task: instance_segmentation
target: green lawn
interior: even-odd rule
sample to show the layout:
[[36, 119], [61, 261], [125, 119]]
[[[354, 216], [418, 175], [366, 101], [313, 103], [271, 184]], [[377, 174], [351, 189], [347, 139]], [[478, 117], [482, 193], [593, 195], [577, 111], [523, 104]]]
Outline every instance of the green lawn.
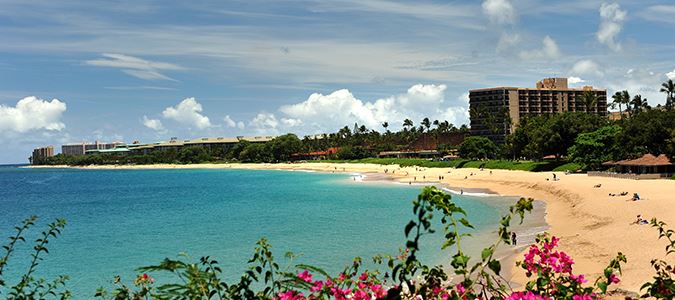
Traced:
[[479, 168], [496, 169], [515, 170], [532, 171], [536, 172], [541, 171], [562, 171], [569, 170], [573, 172], [580, 169], [580, 165], [573, 163], [568, 163], [565, 161], [545, 161], [541, 162], [527, 161], [492, 160], [486, 161], [473, 161], [464, 159], [460, 159], [451, 161], [431, 161], [423, 159], [383, 158], [368, 158], [356, 160], [335, 160], [311, 161], [312, 162], [349, 163], [366, 163], [386, 165], [390, 165], [397, 164], [403, 167], [412, 166], [417, 166], [431, 168], [446, 168], [450, 167], [463, 168]]

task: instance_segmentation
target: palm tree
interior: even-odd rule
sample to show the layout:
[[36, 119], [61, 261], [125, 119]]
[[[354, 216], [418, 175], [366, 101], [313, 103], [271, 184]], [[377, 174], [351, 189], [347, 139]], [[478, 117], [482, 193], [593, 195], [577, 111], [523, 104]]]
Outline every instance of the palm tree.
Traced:
[[598, 101], [598, 97], [597, 96], [593, 91], [587, 90], [588, 91], [584, 91], [581, 97], [582, 102], [585, 104], [586, 108], [586, 112], [596, 111]]
[[422, 126], [426, 127], [427, 131], [428, 132], [430, 128], [431, 124], [430, 119], [427, 117], [426, 117], [422, 120], [421, 125], [424, 125]]
[[413, 127], [413, 122], [409, 119], [405, 119], [403, 123], [403, 127], [407, 128], [412, 127]]
[[675, 93], [675, 84], [672, 79], [670, 79], [666, 82], [662, 83], [662, 87], [660, 90], [660, 92], [666, 93], [667, 96], [665, 106], [667, 110], [671, 110], [673, 108]]
[[626, 111], [627, 111], [629, 116], [632, 116], [632, 109], [630, 105], [631, 99], [631, 97], [628, 91], [626, 90], [625, 90], [621, 92], [621, 100], [622, 104], [626, 106]]
[[650, 109], [650, 106], [648, 105], [647, 98], [643, 99], [641, 95], [640, 96], [639, 94], [634, 96], [630, 103], [635, 114], [641, 113], [643, 110]]
[[382, 126], [385, 130], [385, 132], [388, 132], [389, 123], [385, 121], [385, 122], [382, 123]]
[[623, 119], [623, 113], [622, 109], [623, 101], [623, 96], [621, 92], [617, 91], [612, 97], [613, 100], [612, 104], [613, 106], [617, 106], [618, 105], [620, 112], [620, 118]]

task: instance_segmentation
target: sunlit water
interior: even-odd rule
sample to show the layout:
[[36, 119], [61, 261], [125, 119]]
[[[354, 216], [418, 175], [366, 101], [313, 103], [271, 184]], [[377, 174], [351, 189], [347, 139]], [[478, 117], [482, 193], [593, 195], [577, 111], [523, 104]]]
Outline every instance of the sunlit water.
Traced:
[[[13, 227], [30, 215], [40, 215], [40, 221], [29, 237], [33, 240], [49, 221], [64, 217], [69, 222], [62, 235], [48, 244], [50, 253], [41, 264], [39, 275], [50, 277], [64, 273], [72, 277], [68, 284], [77, 299], [90, 299], [98, 286], [110, 288], [113, 275], [121, 275], [130, 284], [135, 275], [135, 268], [160, 262], [165, 257], [176, 258], [179, 253], [186, 253], [195, 261], [206, 254], [219, 261], [227, 278], [234, 278], [243, 272], [257, 240], [262, 237], [268, 238], [278, 259], [282, 260], [287, 250], [302, 255], [294, 261], [318, 266], [335, 273], [350, 263], [355, 256], [363, 257], [365, 262], [375, 254], [397, 254], [404, 243], [403, 227], [413, 217], [411, 201], [419, 194], [420, 187], [376, 182], [355, 182], [350, 175], [283, 171], [215, 170], [109, 170], [23, 169], [12, 167], [0, 167], [0, 236], [5, 238], [13, 234]], [[478, 239], [467, 247], [474, 250], [486, 242], [484, 237], [495, 229], [501, 213], [514, 198], [456, 196], [452, 198], [466, 209], [477, 230]], [[423, 257], [429, 264], [446, 263], [451, 253], [438, 250], [442, 236], [436, 234], [425, 239]], [[26, 269], [31, 243], [21, 245], [9, 264], [7, 281], [11, 284], [17, 281], [15, 274]]]

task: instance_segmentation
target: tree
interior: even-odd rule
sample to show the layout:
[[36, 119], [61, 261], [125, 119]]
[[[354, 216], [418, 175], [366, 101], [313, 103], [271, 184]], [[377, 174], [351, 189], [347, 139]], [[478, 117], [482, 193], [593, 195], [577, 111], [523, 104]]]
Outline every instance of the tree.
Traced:
[[459, 152], [460, 157], [475, 160], [480, 159], [493, 158], [497, 156], [499, 150], [497, 146], [489, 139], [484, 137], [473, 136], [465, 139], [463, 143], [460, 145]]
[[390, 132], [388, 131], [389, 123], [385, 121], [385, 122], [382, 123], [382, 126], [385, 130], [385, 132]]
[[591, 90], [587, 90], [585, 91], [584, 91], [581, 97], [582, 102], [583, 102], [586, 107], [586, 112], [595, 112], [597, 109], [598, 98], [596, 94], [592, 91]]
[[612, 97], [613, 100], [612, 105], [620, 107], [619, 108], [620, 114], [620, 118], [623, 119], [623, 114], [622, 105], [624, 104], [622, 92], [617, 91]]
[[617, 140], [622, 131], [621, 127], [615, 125], [602, 127], [595, 131], [581, 134], [577, 137], [573, 146], [569, 148], [570, 159], [577, 163], [582, 164], [585, 169], [590, 169], [595, 170], [599, 168], [603, 162], [616, 159], [621, 156], [617, 147], [619, 147]]
[[286, 161], [290, 160], [292, 154], [300, 152], [302, 149], [302, 141], [294, 134], [288, 134], [279, 136], [268, 142], [267, 149], [271, 151], [271, 155], [275, 161]]
[[629, 104], [630, 104], [631, 98], [629, 92], [626, 90], [625, 90], [621, 92], [621, 103], [626, 106], [626, 111], [628, 112], [629, 116], [632, 116], [632, 110]]
[[672, 79], [669, 79], [669, 80], [663, 83], [662, 82], [662, 87], [660, 90], [660, 92], [666, 93], [666, 101], [665, 106], [667, 110], [671, 110], [673, 107], [675, 99], [674, 100], [675, 94], [675, 84]]
[[403, 123], [403, 127], [405, 128], [409, 128], [414, 126], [413, 121], [409, 119], [405, 119]]
[[651, 108], [648, 104], [647, 99], [643, 99], [641, 95], [638, 94], [633, 97], [629, 104], [631, 104], [632, 108], [633, 114], [638, 114], [642, 112]]
[[430, 118], [426, 117], [422, 120], [421, 125], [425, 127], [427, 131], [428, 132], [431, 126]]

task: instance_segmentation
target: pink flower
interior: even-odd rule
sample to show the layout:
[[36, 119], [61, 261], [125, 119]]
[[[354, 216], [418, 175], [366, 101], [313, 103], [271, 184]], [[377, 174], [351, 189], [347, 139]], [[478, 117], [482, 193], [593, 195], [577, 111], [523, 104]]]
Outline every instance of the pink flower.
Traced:
[[365, 273], [363, 273], [359, 276], [359, 280], [364, 281], [368, 279], [368, 274], [364, 272]]
[[300, 273], [297, 275], [298, 277], [306, 282], [311, 282], [312, 280], [312, 276], [306, 269], [304, 272]]
[[584, 278], [586, 277], [582, 274], [577, 276], [575, 275], [571, 275], [570, 278], [580, 284], [586, 283], [588, 281]]
[[608, 280], [610, 284], [617, 283], [621, 282], [620, 281], [620, 279], [614, 274], [612, 274], [610, 275]]
[[318, 292], [318, 291], [322, 290], [323, 286], [323, 282], [321, 281], [316, 281], [310, 289], [310, 291], [314, 292]]
[[279, 297], [275, 297], [272, 299], [279, 300], [306, 300], [306, 299], [303, 294], [295, 292], [296, 291], [287, 291], [283, 293], [279, 293], [277, 296]]
[[512, 293], [509, 297], [505, 298], [505, 300], [552, 300], [552, 298], [535, 294], [530, 291], [526, 292], [528, 293], [522, 292], [516, 292]]
[[571, 298], [574, 300], [593, 300], [593, 297], [590, 295], [575, 295]]

